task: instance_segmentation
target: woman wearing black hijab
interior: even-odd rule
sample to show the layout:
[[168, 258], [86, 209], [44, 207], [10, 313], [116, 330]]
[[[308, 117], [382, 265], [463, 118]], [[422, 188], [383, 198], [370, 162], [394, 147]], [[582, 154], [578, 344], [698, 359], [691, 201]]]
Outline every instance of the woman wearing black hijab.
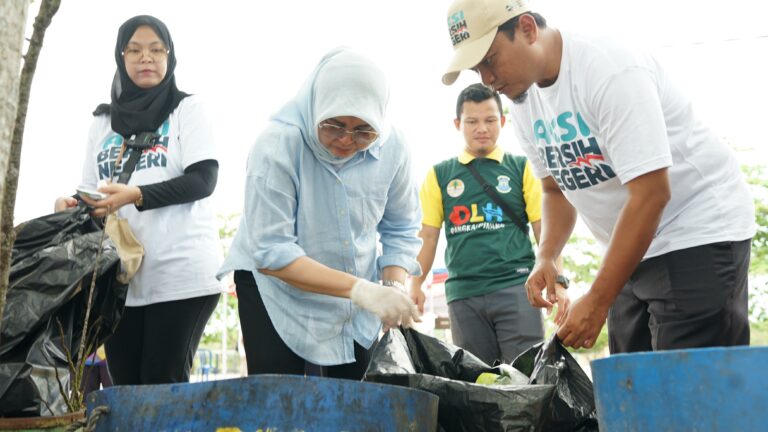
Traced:
[[[119, 29], [115, 53], [117, 69], [111, 92], [111, 104], [101, 104], [94, 113], [83, 172], [82, 188], [96, 189], [107, 196], [97, 202], [82, 194], [78, 198], [94, 208], [92, 215], [99, 218], [111, 211], [126, 219], [145, 251], [141, 266], [131, 280], [124, 314], [114, 334], [106, 343], [108, 365], [115, 385], [171, 383], [188, 381], [191, 365], [204, 327], [220, 298], [220, 286], [214, 276], [222, 258], [212, 206], [207, 198], [215, 188], [218, 169], [213, 138], [207, 117], [198, 98], [177, 90], [174, 74], [176, 59], [172, 40], [166, 25], [152, 16], [137, 16], [125, 22]], [[56, 211], [77, 205], [76, 198], [64, 197], [56, 201]], [[127, 147], [127, 143], [146, 140], [150, 146], [142, 150]], [[131, 162], [134, 153], [135, 167], [127, 182], [122, 172]]]

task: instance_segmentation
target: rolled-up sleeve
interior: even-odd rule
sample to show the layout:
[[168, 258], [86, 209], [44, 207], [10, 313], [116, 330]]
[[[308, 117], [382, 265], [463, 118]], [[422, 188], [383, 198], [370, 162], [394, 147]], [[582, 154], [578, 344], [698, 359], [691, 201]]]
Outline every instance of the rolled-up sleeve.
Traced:
[[416, 259], [421, 247], [422, 242], [418, 235], [422, 216], [418, 196], [418, 190], [412, 170], [410, 156], [407, 151], [403, 149], [401, 163], [390, 186], [384, 213], [378, 228], [382, 245], [382, 254], [377, 260], [378, 271], [390, 266], [398, 266], [403, 268], [410, 274], [416, 276], [421, 274], [421, 269]]

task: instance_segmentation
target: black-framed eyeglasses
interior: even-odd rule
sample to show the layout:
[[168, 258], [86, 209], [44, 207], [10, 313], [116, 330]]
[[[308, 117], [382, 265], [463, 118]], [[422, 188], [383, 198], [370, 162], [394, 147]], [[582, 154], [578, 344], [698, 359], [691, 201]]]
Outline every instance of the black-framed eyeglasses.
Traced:
[[332, 139], [342, 139], [346, 134], [351, 134], [354, 142], [360, 145], [367, 145], [378, 139], [378, 133], [374, 131], [360, 130], [348, 130], [343, 127], [329, 123], [321, 123], [317, 126], [323, 134]]

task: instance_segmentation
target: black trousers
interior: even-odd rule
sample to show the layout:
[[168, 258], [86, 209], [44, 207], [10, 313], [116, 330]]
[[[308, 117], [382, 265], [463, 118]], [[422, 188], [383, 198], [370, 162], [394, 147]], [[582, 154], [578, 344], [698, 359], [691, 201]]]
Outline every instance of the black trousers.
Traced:
[[283, 341], [274, 327], [264, 305], [253, 275], [250, 271], [235, 271], [234, 279], [238, 298], [238, 308], [249, 375], [256, 374], [266, 374], [319, 375], [328, 377], [361, 380], [370, 360], [370, 351], [356, 343], [354, 348], [356, 361], [349, 364], [322, 367], [311, 364], [293, 352]]
[[751, 247], [751, 240], [734, 242], [720, 242], [671, 252], [642, 262], [619, 294], [610, 310], [608, 318], [609, 347], [611, 353], [620, 353], [718, 346], [748, 345], [750, 340], [748, 317], [748, 271]]
[[109, 371], [115, 385], [160, 384], [169, 383], [188, 382], [193, 359], [206, 324], [218, 303], [220, 294], [159, 303], [138, 307], [126, 307], [122, 318], [114, 334], [105, 344]]
[[81, 390], [85, 396], [90, 392], [99, 390], [102, 387], [106, 388], [112, 386], [113, 383], [109, 373], [107, 364], [104, 362], [98, 362], [91, 365], [86, 365], [84, 369], [81, 385]]

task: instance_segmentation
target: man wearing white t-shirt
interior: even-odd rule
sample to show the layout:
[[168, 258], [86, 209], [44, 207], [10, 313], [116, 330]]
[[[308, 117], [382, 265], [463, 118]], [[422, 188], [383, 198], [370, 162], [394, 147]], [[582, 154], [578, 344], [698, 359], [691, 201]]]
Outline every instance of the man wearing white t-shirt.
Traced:
[[462, 69], [474, 69], [486, 84], [513, 100], [511, 118], [519, 140], [543, 186], [542, 237], [535, 267], [527, 282], [529, 298], [535, 307], [551, 306], [557, 299], [554, 287], [557, 272], [554, 262], [567, 241], [579, 214], [606, 252], [593, 284], [585, 295], [573, 302], [557, 333], [564, 346], [591, 348], [607, 318], [611, 353], [748, 344], [747, 283], [751, 237], [756, 233], [752, 200], [732, 152], [696, 119], [690, 103], [650, 55], [629, 50], [607, 38], [585, 38], [548, 27], [544, 18], [530, 10], [523, 0], [456, 0], [448, 10], [448, 23], [455, 54], [442, 82], [452, 84]]

